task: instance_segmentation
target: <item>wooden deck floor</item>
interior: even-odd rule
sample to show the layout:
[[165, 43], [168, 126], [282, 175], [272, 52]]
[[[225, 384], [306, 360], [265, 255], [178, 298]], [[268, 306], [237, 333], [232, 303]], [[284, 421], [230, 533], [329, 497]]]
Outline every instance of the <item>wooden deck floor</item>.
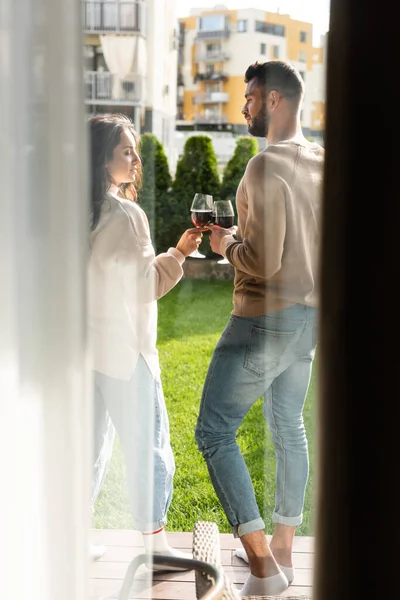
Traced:
[[[107, 548], [107, 552], [102, 558], [91, 565], [91, 600], [117, 599], [129, 562], [137, 555], [143, 553], [141, 535], [134, 531], [116, 530], [92, 530], [91, 535], [92, 544], [104, 544]], [[132, 593], [131, 598], [166, 600], [196, 600], [195, 587], [195, 573], [191, 571], [170, 573], [162, 572], [155, 574], [150, 581], [146, 567], [142, 567], [137, 576], [141, 576], [140, 590]], [[293, 560], [296, 573], [294, 583], [280, 596], [283, 598], [289, 596], [311, 596], [314, 543], [314, 539], [310, 537], [296, 537], [294, 544], [294, 555]], [[221, 554], [223, 567], [229, 578], [240, 588], [246, 579], [248, 572], [248, 566], [234, 555], [234, 549], [240, 545], [239, 541], [234, 539], [231, 534], [220, 534]], [[192, 544], [192, 533], [167, 533], [170, 545], [181, 550], [190, 552]]]

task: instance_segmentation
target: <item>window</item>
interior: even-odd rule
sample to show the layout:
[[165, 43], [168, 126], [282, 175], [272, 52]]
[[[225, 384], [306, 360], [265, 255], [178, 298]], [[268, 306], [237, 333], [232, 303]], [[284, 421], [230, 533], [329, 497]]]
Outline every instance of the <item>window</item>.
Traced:
[[84, 65], [85, 69], [91, 71], [96, 70], [95, 67], [95, 51], [93, 46], [84, 46]]
[[260, 54], [262, 55], [266, 55], [267, 53], [267, 44], [263, 43], [261, 43], [260, 46]]
[[215, 73], [215, 66], [214, 64], [211, 64], [207, 65], [205, 76], [210, 77]]
[[300, 51], [299, 54], [299, 62], [306, 62], [307, 60], [307, 52], [303, 51]]
[[246, 20], [238, 20], [237, 25], [237, 31], [240, 32], [247, 32], [247, 27], [248, 21]]
[[220, 91], [220, 87], [218, 83], [216, 84], [210, 84], [205, 87], [205, 90], [206, 94], [210, 94], [215, 93]]
[[207, 43], [206, 48], [207, 56], [208, 54], [215, 55], [221, 52], [221, 44], [219, 43]]
[[304, 43], [307, 42], [307, 32], [301, 31], [300, 32], [300, 42]]
[[263, 21], [255, 21], [255, 31], [284, 37], [285, 35], [285, 27], [280, 25], [275, 25], [267, 23]]
[[218, 31], [226, 29], [226, 19], [225, 15], [207, 15], [209, 16], [200, 17], [199, 22], [199, 27], [200, 31]]
[[204, 116], [206, 120], [210, 120], [211, 121], [215, 120], [219, 120], [220, 116], [220, 113], [218, 112], [218, 108], [206, 108], [204, 112]]
[[279, 59], [280, 57], [280, 47], [278, 45], [274, 45], [273, 48], [273, 58], [275, 59]]

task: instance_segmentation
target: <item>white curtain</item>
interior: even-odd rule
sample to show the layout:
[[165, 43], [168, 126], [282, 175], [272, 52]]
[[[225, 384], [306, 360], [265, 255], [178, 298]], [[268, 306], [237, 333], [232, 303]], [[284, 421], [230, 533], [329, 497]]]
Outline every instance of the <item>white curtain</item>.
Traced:
[[88, 534], [90, 519], [91, 410], [85, 314], [88, 199], [86, 181], [86, 146], [83, 93], [82, 38], [80, 19], [80, 3], [61, 0], [0, 0], [0, 270], [0, 478], [1, 482], [0, 505], [1, 524], [0, 575], [1, 597], [8, 600], [86, 600], [89, 596], [88, 557]]
[[120, 35], [99, 35], [105, 61], [109, 70], [114, 76], [113, 80], [112, 95], [112, 99], [122, 99], [121, 84], [128, 74], [132, 72], [133, 65], [138, 36]]
[[134, 71], [143, 77], [145, 77], [147, 70], [147, 52], [146, 41], [142, 36], [137, 36], [135, 51], [134, 64]]

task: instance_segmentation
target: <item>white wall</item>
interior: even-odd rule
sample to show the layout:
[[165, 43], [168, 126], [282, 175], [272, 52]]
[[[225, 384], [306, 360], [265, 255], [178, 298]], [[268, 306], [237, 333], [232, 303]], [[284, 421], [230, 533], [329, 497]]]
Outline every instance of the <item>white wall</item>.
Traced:
[[[245, 33], [233, 33], [229, 42], [228, 49], [230, 56], [230, 60], [225, 64], [227, 75], [243, 76], [248, 66], [256, 61], [264, 62], [271, 59], [271, 52], [274, 45], [279, 46], [280, 52], [280, 58], [285, 58], [287, 51], [286, 39], [282, 37], [253, 31], [254, 29]], [[262, 43], [267, 44], [267, 55], [261, 55], [260, 48]]]
[[314, 108], [314, 102], [326, 102], [326, 52], [325, 37], [321, 36], [321, 43], [323, 50], [323, 59], [322, 63], [314, 63], [311, 71], [307, 72], [306, 77], [306, 92], [303, 105], [303, 125], [306, 127], [311, 127], [312, 123], [312, 115]]
[[177, 60], [176, 19], [175, 0], [148, 0], [147, 7], [147, 39], [146, 43], [147, 49], [147, 94], [145, 100], [146, 108], [152, 111], [153, 126], [152, 131], [158, 138], [168, 152], [173, 153], [173, 134], [175, 127], [177, 100]]
[[[175, 0], [165, 0], [161, 2], [157, 0], [147, 0], [147, 40], [148, 90], [147, 103], [154, 109], [168, 114], [176, 112], [176, 86], [177, 64], [177, 49], [174, 43], [174, 34], [176, 26], [175, 9]], [[165, 93], [165, 86], [169, 86], [169, 93]]]

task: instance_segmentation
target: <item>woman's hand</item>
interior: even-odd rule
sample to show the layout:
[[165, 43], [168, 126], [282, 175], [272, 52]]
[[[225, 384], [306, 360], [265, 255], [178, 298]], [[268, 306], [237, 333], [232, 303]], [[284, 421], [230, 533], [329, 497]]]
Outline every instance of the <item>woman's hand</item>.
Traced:
[[202, 240], [203, 234], [204, 231], [208, 231], [208, 227], [201, 227], [197, 228], [191, 228], [185, 231], [181, 237], [176, 247], [182, 254], [186, 257], [196, 250], [197, 250]]

